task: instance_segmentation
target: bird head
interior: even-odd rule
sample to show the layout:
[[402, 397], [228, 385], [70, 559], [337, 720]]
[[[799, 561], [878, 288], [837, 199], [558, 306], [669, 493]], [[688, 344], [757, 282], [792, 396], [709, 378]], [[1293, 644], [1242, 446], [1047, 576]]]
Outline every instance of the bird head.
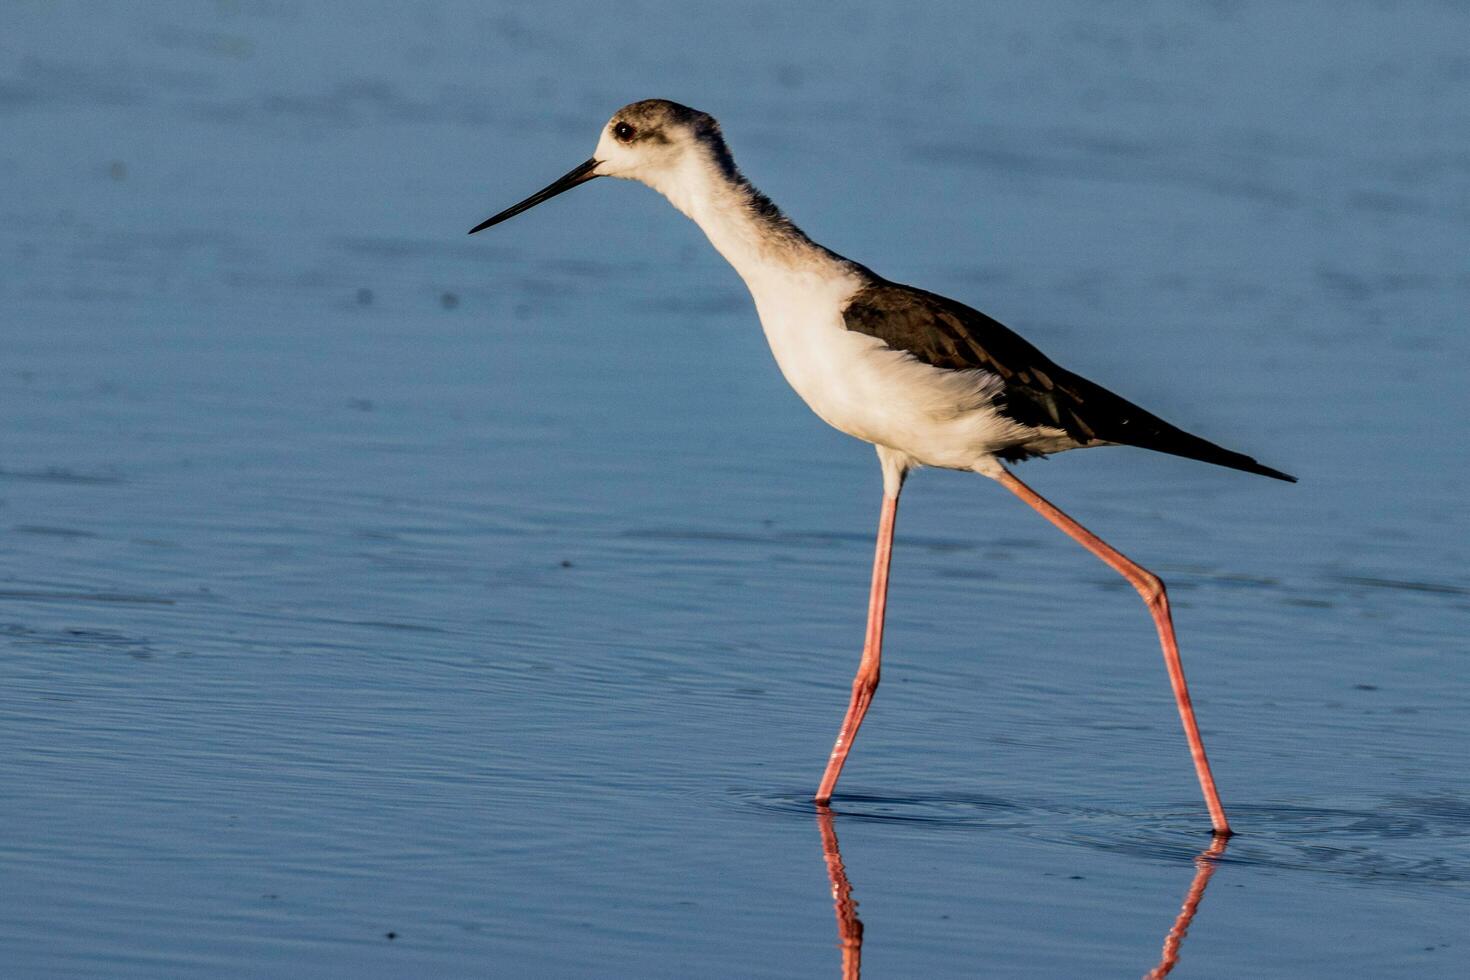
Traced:
[[658, 190], [683, 209], [681, 188], [689, 186], [692, 176], [713, 172], [731, 178], [736, 170], [715, 118], [708, 114], [667, 100], [651, 99], [630, 104], [617, 111], [603, 128], [593, 157], [534, 194], [471, 229], [471, 234], [484, 230], [583, 183], [602, 176], [636, 180]]

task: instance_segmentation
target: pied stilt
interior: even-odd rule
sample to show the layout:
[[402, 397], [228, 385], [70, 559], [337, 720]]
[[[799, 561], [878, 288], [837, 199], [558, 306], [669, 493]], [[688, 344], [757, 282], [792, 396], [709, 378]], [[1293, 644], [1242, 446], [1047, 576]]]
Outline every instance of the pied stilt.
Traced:
[[1143, 597], [1157, 628], [1171, 684], [1215, 834], [1231, 833], [1203, 746], [1181, 664], [1164, 584], [1157, 576], [1124, 556], [1020, 481], [1004, 464], [1078, 448], [1117, 445], [1141, 447], [1291, 482], [1296, 478], [1179, 429], [1121, 397], [1061, 367], [1003, 324], [950, 298], [892, 282], [812, 241], [738, 171], [716, 121], [708, 114], [666, 100], [644, 100], [620, 109], [603, 129], [593, 157], [530, 197], [475, 226], [479, 232], [598, 176], [638, 180], [661, 193], [699, 226], [747, 284], [774, 356], [788, 382], [829, 425], [876, 446], [884, 484], [865, 641], [848, 708], [814, 800], [827, 804], [879, 681], [882, 636], [896, 509], [907, 473], [921, 465], [973, 471], [998, 482], [1127, 579]]

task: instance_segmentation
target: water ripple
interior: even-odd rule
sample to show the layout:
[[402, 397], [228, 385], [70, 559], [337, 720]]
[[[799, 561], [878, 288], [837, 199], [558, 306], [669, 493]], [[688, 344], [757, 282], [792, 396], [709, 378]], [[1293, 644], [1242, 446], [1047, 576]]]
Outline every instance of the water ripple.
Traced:
[[[1229, 812], [1238, 831], [1220, 864], [1414, 883], [1470, 883], [1470, 802], [1450, 797], [1387, 799], [1363, 808], [1268, 805], [1233, 806]], [[1190, 861], [1209, 840], [1208, 823], [1198, 806], [1182, 806], [1142, 814], [1108, 809], [984, 796], [907, 796], [837, 795], [831, 805], [838, 820], [943, 829], [1011, 832], [1030, 839], [1155, 860]], [[735, 793], [737, 804], [765, 812], [809, 816], [815, 811], [807, 793]]]

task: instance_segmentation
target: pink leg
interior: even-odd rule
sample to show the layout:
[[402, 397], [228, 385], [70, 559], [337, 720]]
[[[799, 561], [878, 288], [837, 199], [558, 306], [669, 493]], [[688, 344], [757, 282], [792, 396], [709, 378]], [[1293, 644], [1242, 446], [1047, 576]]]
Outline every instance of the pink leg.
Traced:
[[1128, 559], [1046, 500], [1009, 472], [1003, 471], [997, 480], [1054, 524], [1127, 579], [1141, 595], [1147, 604], [1158, 631], [1170, 680], [1198, 777], [1211, 818], [1215, 834], [1227, 837], [1231, 832], [1218, 795], [1195, 717], [1180, 658], [1164, 585], [1157, 576]]
[[828, 803], [858, 730], [867, 711], [879, 682], [882, 638], [891, 554], [898, 498], [894, 496], [885, 496], [882, 506], [874, 562], [865, 644], [853, 684], [850, 704], [835, 743], [815, 799], [816, 804]]

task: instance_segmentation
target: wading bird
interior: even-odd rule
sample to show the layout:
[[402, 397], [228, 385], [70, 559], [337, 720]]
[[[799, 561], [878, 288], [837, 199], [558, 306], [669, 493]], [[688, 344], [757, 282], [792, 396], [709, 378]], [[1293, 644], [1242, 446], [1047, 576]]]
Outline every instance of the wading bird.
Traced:
[[882, 637], [896, 509], [906, 475], [919, 465], [973, 471], [998, 482], [1127, 579], [1143, 597], [1157, 627], [1173, 691], [1215, 833], [1230, 833], [1201, 739], [1182, 669], [1164, 585], [1157, 576], [1130, 560], [1020, 481], [1004, 464], [1085, 447], [1126, 444], [1288, 481], [1296, 478], [1192, 435], [1062, 367], [1001, 323], [952, 299], [888, 280], [812, 241], [739, 172], [714, 117], [667, 100], [644, 100], [621, 108], [603, 129], [593, 156], [545, 188], [470, 229], [479, 232], [596, 177], [607, 176], [641, 181], [660, 193], [697, 224], [748, 285], [770, 347], [785, 378], [818, 416], [839, 430], [876, 446], [884, 484], [864, 646], [849, 704], [814, 801], [827, 804], [879, 681]]

